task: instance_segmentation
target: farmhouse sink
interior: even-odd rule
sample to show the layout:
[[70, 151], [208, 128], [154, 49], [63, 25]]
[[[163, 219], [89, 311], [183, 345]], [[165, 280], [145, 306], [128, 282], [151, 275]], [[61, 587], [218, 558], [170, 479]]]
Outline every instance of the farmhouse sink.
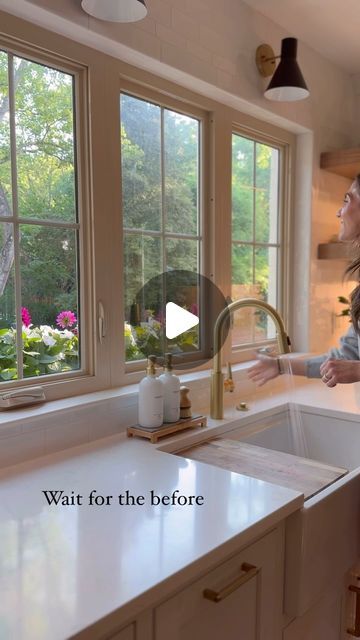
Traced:
[[279, 451], [347, 470], [347, 472], [304, 502], [303, 508], [288, 519], [286, 524], [285, 601], [285, 612], [291, 616], [300, 616], [314, 604], [330, 583], [341, 580], [344, 575], [359, 559], [360, 551], [360, 424], [355, 416], [340, 418], [330, 412], [320, 413], [318, 409], [303, 407], [294, 409], [294, 405], [287, 405], [259, 416], [253, 416], [230, 425], [228, 430], [220, 435], [228, 442], [234, 440], [264, 448], [269, 451], [269, 461], [272, 457], [270, 451]]

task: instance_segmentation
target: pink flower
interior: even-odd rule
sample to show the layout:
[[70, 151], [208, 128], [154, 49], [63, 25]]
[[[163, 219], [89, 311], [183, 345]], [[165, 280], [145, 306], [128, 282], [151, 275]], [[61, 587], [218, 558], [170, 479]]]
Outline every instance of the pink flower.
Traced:
[[28, 309], [26, 307], [22, 307], [21, 310], [22, 323], [25, 327], [29, 327], [32, 321], [31, 316]]
[[192, 303], [190, 307], [190, 312], [198, 317], [199, 317], [199, 311], [197, 303]]
[[56, 321], [57, 325], [64, 329], [68, 328], [76, 324], [77, 320], [76, 316], [75, 315], [72, 311], [66, 310], [68, 311], [64, 311], [60, 312], [56, 319]]

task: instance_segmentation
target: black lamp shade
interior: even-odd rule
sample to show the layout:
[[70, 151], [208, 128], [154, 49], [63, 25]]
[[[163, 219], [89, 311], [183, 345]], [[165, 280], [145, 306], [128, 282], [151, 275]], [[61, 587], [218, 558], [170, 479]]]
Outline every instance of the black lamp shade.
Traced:
[[269, 85], [264, 94], [267, 99], [278, 101], [294, 101], [303, 99], [309, 96], [309, 92], [300, 69], [296, 60], [297, 50], [297, 39], [293, 38], [286, 38], [282, 40], [281, 49], [281, 57], [280, 62], [271, 80]]

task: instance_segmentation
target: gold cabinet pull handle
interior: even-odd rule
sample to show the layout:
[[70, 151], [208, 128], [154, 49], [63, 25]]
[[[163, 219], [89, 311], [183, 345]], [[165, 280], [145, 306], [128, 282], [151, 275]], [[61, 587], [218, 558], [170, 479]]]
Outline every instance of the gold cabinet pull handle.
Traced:
[[347, 629], [347, 633], [355, 637], [360, 637], [360, 587], [356, 587], [356, 586], [351, 585], [348, 587], [349, 591], [354, 592], [356, 595], [356, 599], [355, 620], [355, 624], [353, 628], [351, 628]]
[[257, 567], [248, 563], [243, 563], [241, 566], [241, 570], [245, 573], [238, 577], [229, 584], [219, 591], [215, 591], [211, 589], [204, 589], [203, 594], [204, 598], [216, 603], [222, 601], [241, 586], [250, 580], [257, 575], [260, 569]]

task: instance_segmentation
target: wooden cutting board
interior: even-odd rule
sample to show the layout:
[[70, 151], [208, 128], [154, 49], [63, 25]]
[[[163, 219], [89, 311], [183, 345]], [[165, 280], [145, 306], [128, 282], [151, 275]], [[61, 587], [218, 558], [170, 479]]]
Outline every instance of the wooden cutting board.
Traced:
[[217, 438], [208, 442], [187, 449], [178, 454], [184, 457], [214, 465], [231, 471], [296, 490], [304, 494], [306, 500], [320, 491], [348, 473], [348, 470], [328, 465], [318, 461], [264, 448], [254, 445], [229, 439]]

